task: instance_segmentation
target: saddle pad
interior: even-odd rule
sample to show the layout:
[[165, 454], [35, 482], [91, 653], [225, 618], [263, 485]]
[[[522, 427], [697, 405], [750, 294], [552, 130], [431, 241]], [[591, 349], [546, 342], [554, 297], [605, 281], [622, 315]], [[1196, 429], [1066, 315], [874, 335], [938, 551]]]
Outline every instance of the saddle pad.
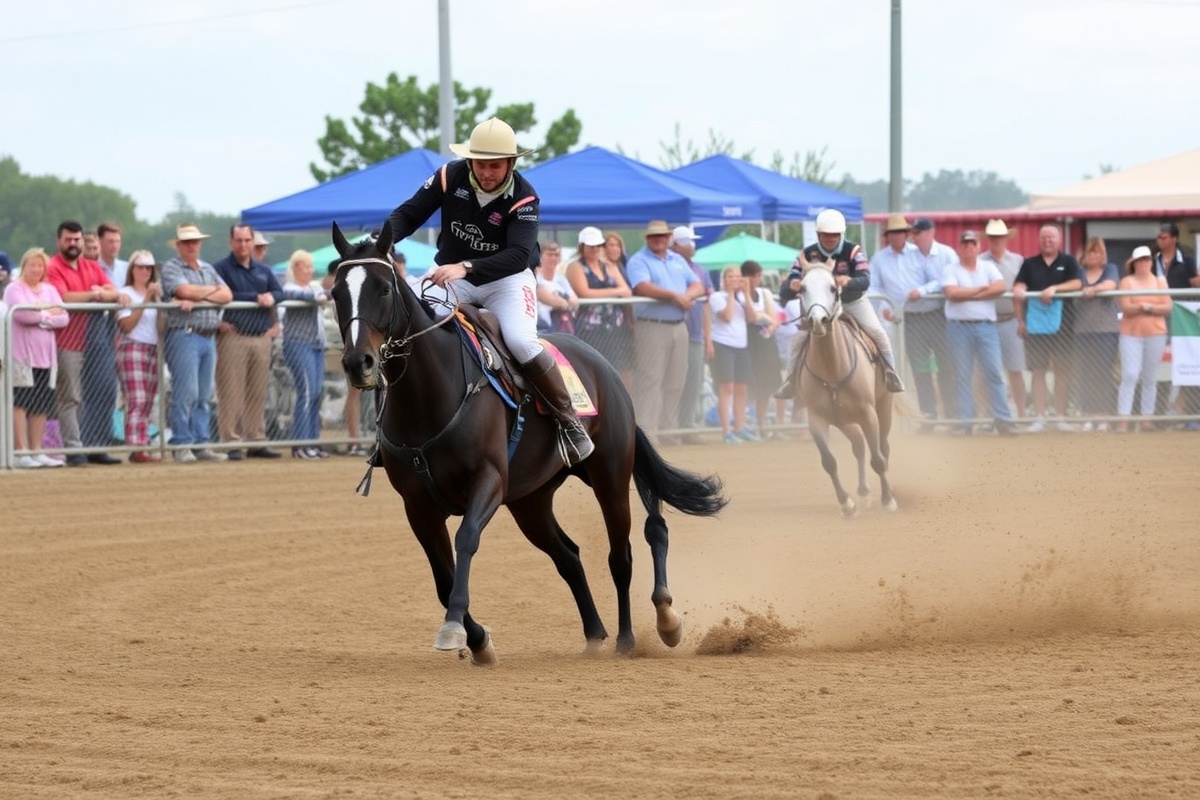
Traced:
[[598, 412], [578, 374], [573, 366], [562, 352], [551, 343], [543, 339], [539, 339], [541, 343], [558, 365], [569, 394], [577, 416], [584, 417], [597, 416]]

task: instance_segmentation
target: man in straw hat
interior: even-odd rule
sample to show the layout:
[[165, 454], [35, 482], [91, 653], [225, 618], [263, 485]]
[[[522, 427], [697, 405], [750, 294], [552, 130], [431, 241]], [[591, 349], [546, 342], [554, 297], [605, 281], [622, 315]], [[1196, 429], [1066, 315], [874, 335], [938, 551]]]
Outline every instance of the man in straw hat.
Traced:
[[537, 240], [540, 201], [533, 187], [515, 170], [516, 159], [533, 151], [518, 149], [513, 128], [496, 117], [477, 124], [468, 142], [449, 146], [462, 159], [443, 166], [388, 217], [396, 243], [411, 235], [439, 209], [443, 215], [434, 267], [424, 277], [456, 300], [488, 307], [499, 320], [505, 343], [540, 396], [553, 411], [558, 424], [560, 456], [570, 466], [588, 457], [595, 447], [577, 416], [557, 363], [538, 341], [535, 269], [541, 259]]
[[706, 290], [683, 256], [668, 247], [674, 231], [664, 221], [655, 219], [649, 223], [645, 232], [646, 246], [629, 257], [626, 270], [632, 294], [664, 302], [634, 305], [634, 406], [639, 425], [653, 436], [663, 429], [673, 429], [678, 425], [680, 407], [687, 376], [690, 344], [685, 318]]
[[187, 446], [174, 452], [176, 462], [189, 463], [199, 460], [224, 461], [226, 456], [205, 446], [211, 440], [210, 425], [215, 383], [216, 346], [215, 338], [220, 320], [220, 309], [198, 303], [224, 304], [232, 301], [232, 293], [213, 266], [199, 258], [202, 240], [209, 238], [193, 222], [178, 225], [176, 238], [170, 242], [179, 254], [162, 265], [161, 280], [164, 300], [174, 302], [177, 307], [166, 312], [164, 357], [172, 378], [168, 415], [171, 432], [170, 444]]
[[252, 257], [256, 260], [260, 262], [266, 263], [267, 253], [271, 241], [258, 230], [254, 230], [252, 244]]
[[[1025, 416], [1027, 396], [1025, 380], [1026, 361], [1024, 340], [1018, 333], [1016, 316], [1011, 297], [998, 297], [995, 301], [997, 317], [997, 328], [1000, 340], [1002, 365], [1007, 375], [1009, 389], [1017, 416]], [[987, 222], [984, 232], [987, 242], [987, 249], [979, 257], [979, 262], [995, 264], [1004, 280], [1006, 292], [1011, 292], [1024, 258], [1020, 255], [1007, 249], [1007, 245], [1013, 233], [1002, 219], [992, 219]]]

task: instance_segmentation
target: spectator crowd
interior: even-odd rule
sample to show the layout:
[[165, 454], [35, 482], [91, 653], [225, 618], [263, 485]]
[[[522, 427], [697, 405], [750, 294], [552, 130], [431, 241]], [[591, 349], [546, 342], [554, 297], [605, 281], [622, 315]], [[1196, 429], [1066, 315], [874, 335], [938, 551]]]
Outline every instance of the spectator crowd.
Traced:
[[[317, 283], [311, 254], [294, 252], [282, 284], [264, 260], [269, 241], [247, 224], [230, 228], [228, 254], [211, 264], [200, 257], [207, 234], [193, 224], [178, 225], [171, 258], [161, 263], [146, 249], [121, 260], [121, 225], [107, 221], [91, 231], [68, 219], [58, 226], [54, 253], [30, 247], [15, 264], [0, 262], [4, 314], [12, 316], [11, 362], [3, 365], [13, 386], [12, 438], [19, 468], [120, 464], [107, 450], [124, 443], [134, 464], [159, 461], [153, 441], [156, 404], [165, 400], [171, 458], [182, 463], [281, 457], [268, 443], [264, 412], [274, 359], [285, 362], [296, 398], [289, 431], [294, 459], [326, 459], [330, 451], [319, 446], [327, 345], [322, 305], [328, 302], [329, 281]], [[1088, 238], [1076, 256], [1063, 251], [1062, 231], [1050, 224], [1039, 229], [1037, 253], [1024, 256], [1008, 250], [1012, 232], [1002, 219], [990, 220], [981, 232], [964, 231], [954, 243], [939, 242], [932, 220], [890, 215], [881, 248], [868, 260], [855, 254], [850, 272], [862, 279], [886, 333], [879, 350], [903, 353], [926, 433], [940, 428], [965, 436], [985, 426], [999, 433], [1057, 431], [1154, 430], [1156, 413], [1200, 414], [1198, 389], [1176, 386], [1160, 398], [1158, 372], [1170, 334], [1174, 289], [1200, 290], [1195, 259], [1180, 246], [1178, 225], [1164, 221], [1153, 244], [1138, 246], [1124, 265], [1111, 264], [1102, 238]], [[577, 335], [607, 357], [632, 393], [639, 425], [662, 443], [696, 443], [702, 428], [718, 428], [725, 443], [744, 444], [787, 435], [778, 426], [803, 419], [786, 392], [771, 398], [793, 355], [801, 310], [794, 296], [805, 265], [799, 258], [774, 295], [759, 263], [728, 264], [714, 280], [694, 259], [699, 233], [652, 220], [642, 233], [644, 245], [629, 253], [619, 233], [585, 226], [568, 253], [556, 242], [542, 241], [536, 273], [538, 331]], [[358, 436], [358, 394], [345, 403], [351, 436]], [[171, 380], [169, 394], [159, 384], [161, 359]], [[66, 311], [64, 304], [94, 304], [96, 312]], [[65, 460], [48, 453], [67, 448]]]

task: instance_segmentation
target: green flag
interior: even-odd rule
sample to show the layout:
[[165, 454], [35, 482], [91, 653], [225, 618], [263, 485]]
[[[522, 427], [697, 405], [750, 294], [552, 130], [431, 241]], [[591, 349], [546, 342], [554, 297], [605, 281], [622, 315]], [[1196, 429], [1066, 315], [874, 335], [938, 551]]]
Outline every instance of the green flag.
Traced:
[[1200, 302], [1175, 300], [1170, 323], [1171, 339], [1172, 383], [1177, 386], [1200, 386]]

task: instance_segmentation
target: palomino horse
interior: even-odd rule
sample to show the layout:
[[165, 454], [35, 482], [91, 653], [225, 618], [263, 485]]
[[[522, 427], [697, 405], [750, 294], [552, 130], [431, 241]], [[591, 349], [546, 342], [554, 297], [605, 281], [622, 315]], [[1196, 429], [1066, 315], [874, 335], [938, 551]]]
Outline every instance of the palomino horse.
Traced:
[[[342, 364], [352, 386], [387, 388], [378, 424], [380, 456], [391, 485], [402, 496], [408, 523], [430, 561], [438, 598], [447, 611], [434, 643], [437, 650], [470, 650], [475, 664], [494, 665], [496, 657], [489, 633], [468, 611], [470, 568], [484, 528], [503, 503], [527, 539], [550, 557], [577, 604], [588, 649], [595, 650], [608, 635], [595, 606], [575, 544], [557, 523], [552, 506], [555, 492], [571, 474], [590, 486], [600, 506], [609, 542], [609, 563], [618, 599], [617, 652], [628, 653], [635, 647], [629, 596], [632, 571], [630, 488], [631, 476], [648, 515], [643, 529], [652, 554], [658, 634], [671, 647], [682, 638], [682, 621], [673, 608], [666, 575], [668, 532], [662, 513], [663, 502], [687, 514], [713, 516], [726, 504], [718, 478], [700, 477], [671, 466], [662, 459], [635, 421], [632, 403], [619, 375], [600, 354], [571, 335], [551, 335], [547, 337], [569, 360], [598, 413], [584, 420], [596, 447], [591, 457], [568, 469], [558, 455], [555, 420], [536, 413], [526, 394], [519, 393], [511, 405], [492, 387], [484, 361], [453, 315], [440, 317], [397, 276], [391, 254], [392, 232], [386, 224], [379, 239], [350, 244], [335, 223], [332, 238], [340, 257], [332, 292], [344, 343]], [[453, 515], [462, 516], [451, 545], [446, 519]]]
[[822, 262], [805, 262], [800, 293], [801, 313], [809, 332], [795, 372], [798, 382], [797, 398], [806, 404], [809, 415], [810, 431], [822, 458], [822, 465], [830, 477], [844, 515], [848, 517], [857, 514], [857, 506], [840, 482], [836, 460], [829, 447], [829, 432], [831, 424], [841, 430], [850, 441], [858, 466], [858, 493], [861, 499], [868, 497], [864, 458], [869, 446], [872, 468], [879, 475], [882, 507], [893, 512], [897, 507], [887, 476], [890, 447], [888, 441], [892, 420], [892, 395], [886, 389], [881, 365], [872, 363], [871, 354], [860, 338], [862, 334], [843, 317], [840, 289], [829, 266]]

